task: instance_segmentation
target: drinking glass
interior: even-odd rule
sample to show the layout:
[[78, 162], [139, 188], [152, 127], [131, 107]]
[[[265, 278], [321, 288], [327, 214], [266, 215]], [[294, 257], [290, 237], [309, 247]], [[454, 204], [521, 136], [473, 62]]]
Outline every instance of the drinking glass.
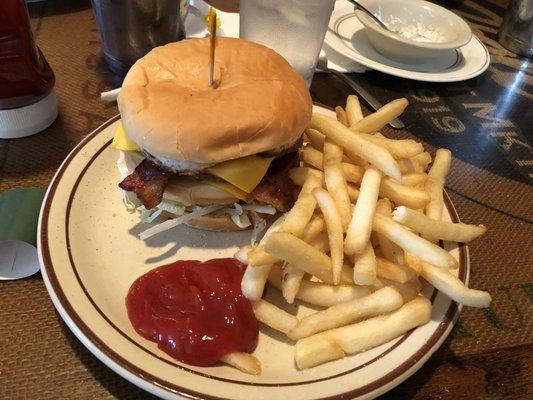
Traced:
[[119, 75], [125, 75], [134, 62], [155, 47], [180, 40], [185, 38], [184, 24], [189, 8], [189, 0], [91, 0], [101, 40], [101, 44], [105, 60], [112, 71]]
[[240, 37], [270, 47], [284, 57], [296, 71], [300, 73], [308, 86], [310, 86], [323, 41], [334, 6], [335, 0], [240, 0]]

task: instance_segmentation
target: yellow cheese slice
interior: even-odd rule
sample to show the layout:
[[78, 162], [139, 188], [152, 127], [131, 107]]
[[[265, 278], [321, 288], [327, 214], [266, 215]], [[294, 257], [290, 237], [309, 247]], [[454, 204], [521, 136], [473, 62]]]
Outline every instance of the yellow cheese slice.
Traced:
[[[225, 190], [234, 195], [238, 198], [244, 200], [246, 196], [246, 193], [250, 193], [259, 183], [266, 173], [274, 157], [263, 158], [255, 155], [249, 156], [233, 160], [226, 161], [207, 168], [208, 172], [226, 181], [230, 185], [225, 185], [221, 182], [205, 182], [208, 183], [214, 183], [219, 186], [211, 185]], [[120, 121], [117, 128], [112, 143], [113, 147], [125, 151], [140, 151], [139, 146], [128, 137]]]
[[112, 146], [120, 150], [127, 151], [138, 151], [140, 150], [139, 146], [128, 137], [121, 123], [120, 120], [112, 142]]
[[202, 180], [202, 182], [206, 184], [225, 191], [231, 194], [237, 198], [246, 201], [247, 195], [247, 193], [231, 184], [226, 182], [222, 182], [207, 180]]
[[254, 155], [249, 156], [233, 160], [226, 161], [207, 168], [208, 172], [230, 183], [236, 187], [249, 194], [260, 182], [266, 173], [274, 157], [265, 158]]

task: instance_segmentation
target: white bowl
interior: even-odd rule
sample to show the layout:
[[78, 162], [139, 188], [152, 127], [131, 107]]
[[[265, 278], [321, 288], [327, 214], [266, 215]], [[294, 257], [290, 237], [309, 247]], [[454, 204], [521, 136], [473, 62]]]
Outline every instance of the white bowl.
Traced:
[[403, 34], [387, 31], [361, 10], [355, 11], [357, 17], [364, 26], [370, 43], [383, 55], [393, 60], [408, 64], [420, 64], [440, 55], [444, 52], [456, 49], [465, 45], [470, 41], [472, 35], [470, 27], [462, 18], [440, 6], [423, 0], [360, 0], [361, 4], [392, 29]]

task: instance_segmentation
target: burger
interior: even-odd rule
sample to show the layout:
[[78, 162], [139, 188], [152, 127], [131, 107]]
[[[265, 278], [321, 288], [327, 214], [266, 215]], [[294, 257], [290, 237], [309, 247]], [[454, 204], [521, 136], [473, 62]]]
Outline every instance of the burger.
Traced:
[[[264, 46], [240, 39], [218, 38], [214, 66], [214, 85], [208, 86], [209, 38], [185, 40], [156, 48], [135, 63], [126, 76], [117, 100], [122, 122], [112, 142], [120, 151], [118, 166], [123, 178], [119, 185], [125, 192], [129, 205], [133, 194], [144, 221], [150, 222], [160, 215], [171, 217], [175, 223], [162, 223], [160, 230], [181, 223], [208, 230], [229, 231], [263, 226], [266, 215], [287, 211], [293, 204], [295, 189], [286, 172], [298, 164], [298, 150], [303, 132], [311, 119], [312, 103], [308, 89], [302, 78], [279, 54]], [[151, 228], [151, 233], [158, 232], [158, 228]]]

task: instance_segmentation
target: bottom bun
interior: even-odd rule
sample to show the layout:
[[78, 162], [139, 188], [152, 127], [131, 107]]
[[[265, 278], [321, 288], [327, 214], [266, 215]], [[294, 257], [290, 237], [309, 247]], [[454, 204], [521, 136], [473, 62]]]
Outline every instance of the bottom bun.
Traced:
[[250, 227], [242, 228], [238, 227], [231, 219], [228, 215], [206, 215], [188, 221], [186, 224], [192, 227], [212, 231], [239, 231], [243, 230], [250, 229]]
[[[237, 231], [249, 229], [252, 227], [243, 228], [239, 228], [231, 219], [228, 215], [221, 214], [217, 215], [209, 214], [188, 221], [185, 224], [192, 227], [212, 231]], [[162, 216], [168, 218], [176, 218], [173, 214], [163, 211]]]
[[[243, 228], [238, 227], [231, 219], [228, 215], [217, 215], [209, 214], [186, 222], [187, 225], [200, 229], [212, 231], [239, 231], [251, 229], [253, 228], [253, 225]], [[268, 223], [275, 216], [268, 214], [257, 213], [262, 218]]]
[[[212, 231], [240, 231], [250, 229], [252, 229], [253, 225], [243, 228], [238, 227], [227, 214], [208, 214], [185, 222], [186, 225], [200, 229]], [[271, 220], [274, 216], [267, 214], [258, 213], [259, 216], [267, 221]], [[173, 214], [163, 211], [161, 216], [168, 218], [176, 218]]]

